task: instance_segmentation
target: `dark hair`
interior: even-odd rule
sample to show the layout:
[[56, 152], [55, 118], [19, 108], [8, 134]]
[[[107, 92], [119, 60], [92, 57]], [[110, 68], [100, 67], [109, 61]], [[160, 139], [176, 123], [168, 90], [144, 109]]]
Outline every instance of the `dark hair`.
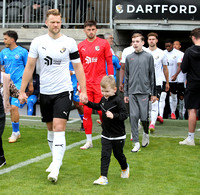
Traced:
[[171, 39], [167, 39], [166, 38], [165, 43], [169, 43], [173, 44], [174, 41]]
[[14, 39], [15, 41], [15, 43], [18, 39], [18, 35], [16, 31], [9, 30], [5, 32], [4, 31], [3, 35], [6, 35]]
[[105, 38], [103, 34], [99, 34], [95, 36], [98, 37], [102, 39], [106, 39]]
[[88, 26], [91, 27], [91, 26], [95, 26], [96, 27], [97, 26], [96, 21], [92, 20], [87, 20], [86, 22], [85, 20], [84, 27], [84, 28]]
[[200, 28], [196, 28], [192, 30], [190, 34], [190, 39], [193, 35], [196, 39], [199, 39], [200, 37]]

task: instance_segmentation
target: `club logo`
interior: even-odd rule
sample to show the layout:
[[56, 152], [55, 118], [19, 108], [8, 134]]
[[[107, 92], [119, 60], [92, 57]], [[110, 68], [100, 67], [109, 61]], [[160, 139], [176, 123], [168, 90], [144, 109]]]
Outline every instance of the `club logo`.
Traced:
[[17, 53], [15, 56], [15, 59], [19, 59], [19, 55]]
[[95, 50], [98, 51], [100, 50], [100, 47], [99, 46], [95, 46]]
[[66, 48], [63, 48], [59, 51], [62, 53], [64, 53], [66, 50]]
[[123, 13], [123, 5], [119, 4], [117, 5], [116, 6], [116, 12], [120, 14]]

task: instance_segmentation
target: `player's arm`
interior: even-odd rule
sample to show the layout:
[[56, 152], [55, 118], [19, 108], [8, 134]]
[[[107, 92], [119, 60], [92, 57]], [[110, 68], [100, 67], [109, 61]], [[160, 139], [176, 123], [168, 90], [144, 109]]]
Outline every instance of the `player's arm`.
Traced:
[[180, 66], [181, 68], [181, 63], [180, 62], [178, 63], [177, 64], [178, 67], [176, 72], [172, 77], [172, 81], [175, 81], [177, 77], [181, 70]]
[[114, 71], [112, 59], [112, 55], [109, 43], [107, 42], [109, 41], [106, 41], [104, 53], [107, 64], [107, 67], [108, 75], [114, 75]]
[[128, 90], [129, 76], [129, 64], [127, 59], [126, 58], [126, 63], [124, 65], [126, 64], [126, 66], [124, 66], [124, 89], [123, 87], [124, 95], [124, 101], [125, 103], [129, 103], [129, 97]]
[[165, 91], [168, 91], [169, 89], [169, 74], [167, 65], [163, 65], [163, 72], [166, 80], [166, 84]]
[[23, 74], [21, 87], [20, 92], [18, 99], [20, 100], [20, 103], [25, 103], [23, 102], [27, 101], [27, 96], [25, 92], [27, 86], [30, 81], [31, 81], [32, 77], [35, 67], [37, 58], [34, 58], [28, 57], [27, 65], [26, 66]]
[[121, 63], [121, 68], [119, 74], [119, 88], [120, 92], [124, 92], [124, 90], [123, 87], [124, 89], [123, 82], [125, 71], [125, 63]]
[[81, 62], [75, 63], [72, 62], [74, 69], [78, 82], [80, 86], [81, 93], [80, 94], [80, 101], [83, 103], [87, 101], [88, 100], [87, 96], [86, 85], [86, 80], [84, 70]]

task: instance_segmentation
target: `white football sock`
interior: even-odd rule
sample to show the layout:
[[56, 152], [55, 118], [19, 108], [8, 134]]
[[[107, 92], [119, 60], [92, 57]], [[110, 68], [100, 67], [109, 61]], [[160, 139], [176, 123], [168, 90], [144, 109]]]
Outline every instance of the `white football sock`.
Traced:
[[188, 140], [190, 141], [194, 140], [194, 133], [190, 133], [189, 131], [188, 136]]
[[151, 124], [155, 125], [157, 119], [158, 113], [158, 102], [156, 99], [156, 101], [152, 103], [151, 110]]
[[87, 142], [92, 142], [92, 134], [86, 134]]
[[48, 129], [47, 134], [47, 138], [49, 147], [52, 153], [53, 140], [54, 138], [54, 132], [53, 131], [49, 131]]
[[58, 169], [59, 169], [62, 163], [62, 160], [65, 152], [66, 146], [65, 132], [61, 131], [63, 132], [54, 132], [53, 149], [53, 167], [57, 168]]
[[162, 118], [163, 116], [165, 105], [165, 101], [167, 94], [166, 92], [162, 92], [160, 97], [159, 104], [159, 114]]
[[174, 115], [176, 110], [177, 104], [177, 94], [175, 94], [171, 93], [171, 96], [169, 98], [170, 105], [171, 113], [174, 113]]

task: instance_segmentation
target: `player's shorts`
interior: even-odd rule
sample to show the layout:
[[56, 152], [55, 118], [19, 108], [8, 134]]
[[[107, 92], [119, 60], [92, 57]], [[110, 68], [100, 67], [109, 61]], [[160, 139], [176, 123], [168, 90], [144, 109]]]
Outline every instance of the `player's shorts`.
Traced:
[[159, 84], [159, 86], [156, 86], [156, 96], [159, 100], [162, 92], [162, 88]]
[[185, 108], [188, 109], [199, 109], [200, 107], [200, 94], [199, 90], [198, 92], [192, 92], [187, 89], [185, 89], [184, 99], [185, 101]]
[[23, 108], [23, 104], [20, 104], [20, 100], [19, 102], [18, 98], [11, 97], [9, 98], [10, 104], [11, 105], [13, 105], [18, 107], [19, 108]]
[[78, 94], [77, 96], [77, 86], [73, 88], [73, 101], [78, 102], [80, 101], [79, 96]]
[[185, 83], [177, 83], [177, 85], [178, 97], [183, 96], [184, 96], [185, 89], [184, 84]]
[[[174, 94], [177, 94], [178, 92], [177, 83], [175, 82], [169, 82], [169, 88], [170, 86], [169, 91], [170, 92]], [[166, 82], [163, 82], [163, 89], [165, 89]]]
[[60, 118], [68, 120], [70, 111], [72, 104], [72, 100], [73, 92], [69, 92], [67, 91], [68, 92], [63, 92], [59, 94], [51, 95], [40, 94], [40, 106], [42, 118], [42, 122], [49, 122], [53, 121], [53, 118]]

